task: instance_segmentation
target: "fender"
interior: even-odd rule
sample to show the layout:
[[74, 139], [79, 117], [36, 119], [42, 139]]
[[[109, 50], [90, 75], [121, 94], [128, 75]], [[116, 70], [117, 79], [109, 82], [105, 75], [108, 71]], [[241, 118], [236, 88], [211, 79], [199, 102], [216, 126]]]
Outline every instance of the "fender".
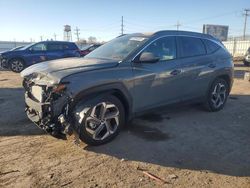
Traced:
[[128, 90], [127, 89], [122, 83], [116, 82], [117, 83], [113, 83], [96, 86], [86, 89], [83, 90], [77, 93], [73, 93], [75, 94], [71, 95], [72, 99], [72, 104], [71, 102], [70, 109], [71, 111], [75, 109], [73, 108], [81, 101], [82, 101], [98, 97], [102, 95], [113, 95], [120, 99], [121, 101], [124, 105], [125, 110], [128, 116], [127, 120], [128, 118], [129, 120], [131, 116], [132, 118], [132, 103], [133, 105], [132, 97]]

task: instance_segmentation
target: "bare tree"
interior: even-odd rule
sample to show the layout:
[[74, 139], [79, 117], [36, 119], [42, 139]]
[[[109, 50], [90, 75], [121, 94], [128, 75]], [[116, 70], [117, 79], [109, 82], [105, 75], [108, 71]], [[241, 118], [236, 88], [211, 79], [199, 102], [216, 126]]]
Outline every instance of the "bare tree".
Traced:
[[79, 48], [81, 48], [87, 45], [87, 40], [83, 39], [78, 40], [80, 41], [76, 41], [76, 45], [77, 44]]
[[96, 37], [90, 36], [88, 39], [88, 43], [93, 44], [93, 43], [97, 43], [97, 41]]

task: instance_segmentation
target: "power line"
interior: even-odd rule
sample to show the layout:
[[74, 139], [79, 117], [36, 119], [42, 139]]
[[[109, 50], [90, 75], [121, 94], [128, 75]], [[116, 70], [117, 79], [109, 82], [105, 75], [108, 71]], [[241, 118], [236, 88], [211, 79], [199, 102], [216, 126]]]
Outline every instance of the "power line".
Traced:
[[80, 31], [79, 33], [80, 29], [77, 27], [76, 26], [75, 32], [77, 39], [78, 42], [80, 39]]
[[246, 32], [247, 18], [249, 15], [250, 17], [250, 14], [247, 13], [250, 11], [250, 9], [246, 9], [244, 10], [245, 12], [243, 15], [245, 16], [244, 25], [243, 36], [243, 40], [245, 40]]
[[190, 24], [199, 23], [197, 22], [208, 20], [217, 18], [226, 16], [237, 13], [238, 12], [240, 11], [233, 11], [225, 13], [212, 16], [208, 17], [205, 17], [200, 19], [189, 21], [183, 24]]

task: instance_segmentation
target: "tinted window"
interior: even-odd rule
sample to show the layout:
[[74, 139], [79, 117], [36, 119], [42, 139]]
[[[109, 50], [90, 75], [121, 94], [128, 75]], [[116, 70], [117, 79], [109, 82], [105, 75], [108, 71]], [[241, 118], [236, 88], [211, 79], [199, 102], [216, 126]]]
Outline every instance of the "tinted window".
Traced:
[[220, 48], [220, 46], [213, 42], [209, 40], [204, 39], [203, 41], [204, 41], [207, 51], [208, 54], [210, 54], [214, 52]]
[[63, 49], [74, 50], [79, 48], [75, 45], [77, 44], [71, 43], [64, 43], [63, 45]]
[[36, 51], [46, 51], [47, 50], [47, 46], [43, 43], [37, 43], [39, 44], [35, 44], [35, 45], [31, 47], [31, 50]]
[[70, 46], [68, 44], [64, 44], [63, 47], [63, 49], [70, 49]]
[[55, 44], [57, 43], [53, 44], [48, 44], [48, 50], [63, 50], [63, 45], [59, 44]]
[[149, 52], [154, 54], [155, 56], [160, 58], [160, 60], [168, 60], [175, 59], [176, 57], [176, 50], [175, 37], [163, 37], [165, 38], [161, 38], [150, 44], [144, 51], [145, 52]]
[[189, 57], [194, 56], [205, 55], [206, 53], [206, 51], [204, 45], [200, 39], [199, 38], [187, 37], [178, 37], [180, 52], [180, 56], [183, 57]]

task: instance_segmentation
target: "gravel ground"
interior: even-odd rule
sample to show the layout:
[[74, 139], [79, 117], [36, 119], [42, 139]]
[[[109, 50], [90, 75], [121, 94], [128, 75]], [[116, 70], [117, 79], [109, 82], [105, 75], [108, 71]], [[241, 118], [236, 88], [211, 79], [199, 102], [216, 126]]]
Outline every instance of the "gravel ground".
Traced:
[[[45, 134], [28, 120], [24, 112], [23, 90], [21, 86], [21, 79], [18, 74], [0, 70], [0, 187], [122, 187], [219, 187], [246, 188], [250, 186], [250, 82], [243, 80], [244, 73], [248, 69], [237, 63], [235, 70], [235, 80], [233, 89], [224, 110], [216, 113], [205, 112], [202, 107], [193, 105], [185, 106], [173, 106], [153, 112], [136, 119], [128, 125], [126, 129], [111, 143], [97, 147], [91, 147], [84, 144], [77, 146], [73, 144], [73, 137], [66, 140], [58, 140]], [[149, 177], [146, 173], [152, 174], [162, 179], [155, 180]]]

